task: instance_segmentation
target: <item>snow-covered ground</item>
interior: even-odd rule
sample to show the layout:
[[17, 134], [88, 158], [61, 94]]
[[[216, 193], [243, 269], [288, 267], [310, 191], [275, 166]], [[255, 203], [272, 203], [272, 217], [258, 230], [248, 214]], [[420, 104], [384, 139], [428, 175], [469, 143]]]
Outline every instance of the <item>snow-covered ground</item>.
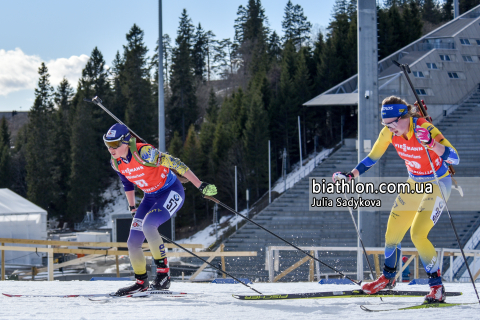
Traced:
[[[423, 301], [422, 297], [410, 298], [384, 298], [384, 306], [379, 306], [382, 302], [377, 298], [315, 299], [272, 301], [241, 301], [233, 298], [231, 294], [256, 294], [240, 284], [182, 283], [173, 282], [171, 290], [205, 294], [194, 298], [175, 298], [161, 297], [142, 299], [114, 299], [106, 303], [92, 302], [85, 298], [18, 298], [0, 297], [0, 319], [26, 319], [64, 320], [66, 319], [91, 320], [148, 319], [273, 319], [382, 319], [480, 319], [480, 304], [443, 308], [368, 313], [360, 309], [359, 305], [368, 305], [372, 308], [416, 305]], [[0, 289], [1, 293], [20, 294], [79, 294], [111, 292], [132, 282], [114, 281], [29, 282], [19, 281], [0, 281]], [[251, 286], [265, 294], [352, 290], [358, 287], [351, 285], [323, 285], [303, 282], [299, 283], [256, 283]], [[446, 285], [447, 291], [461, 291], [464, 295], [457, 297], [449, 297], [446, 301], [464, 303], [477, 301], [471, 284], [456, 283]], [[398, 284], [398, 290], [426, 290], [427, 286], [409, 286], [405, 284]]]

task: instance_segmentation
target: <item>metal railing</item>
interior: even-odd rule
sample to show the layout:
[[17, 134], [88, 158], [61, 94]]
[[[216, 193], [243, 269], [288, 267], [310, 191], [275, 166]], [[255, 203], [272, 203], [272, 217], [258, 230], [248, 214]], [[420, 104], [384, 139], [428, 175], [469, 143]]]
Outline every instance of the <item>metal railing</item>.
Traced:
[[[335, 274], [331, 272], [322, 274], [320, 271], [320, 263], [307, 256], [303, 258], [280, 273], [280, 251], [296, 251], [296, 249], [288, 246], [266, 246], [265, 265], [265, 270], [268, 270], [269, 278], [269, 282], [276, 282], [305, 263], [309, 261], [309, 272], [308, 281], [314, 281], [315, 275], [318, 281], [323, 275], [327, 277]], [[402, 255], [399, 256], [399, 265], [402, 265], [402, 256], [411, 256], [408, 260], [397, 274], [397, 278], [402, 279], [402, 272], [413, 260], [414, 264], [414, 278], [418, 278], [419, 272], [419, 258], [417, 248], [402, 248]], [[320, 252], [357, 252], [363, 250], [358, 247], [324, 247], [311, 246], [307, 247], [298, 247], [305, 251], [309, 251], [311, 255], [318, 259]], [[454, 256], [461, 256], [460, 249], [437, 248], [436, 250], [440, 264], [440, 269], [442, 272], [444, 257], [450, 257], [450, 264], [452, 265]], [[377, 277], [381, 274], [379, 261], [379, 256], [384, 254], [384, 247], [367, 247], [366, 251], [368, 255], [373, 255]], [[480, 258], [480, 250], [464, 250], [466, 256], [473, 256], [474, 258]], [[448, 274], [443, 274], [443, 278], [447, 281], [453, 282], [453, 274], [450, 267]], [[480, 276], [480, 271], [479, 269], [473, 278], [476, 279]], [[364, 273], [369, 273], [369, 271], [364, 271]]]

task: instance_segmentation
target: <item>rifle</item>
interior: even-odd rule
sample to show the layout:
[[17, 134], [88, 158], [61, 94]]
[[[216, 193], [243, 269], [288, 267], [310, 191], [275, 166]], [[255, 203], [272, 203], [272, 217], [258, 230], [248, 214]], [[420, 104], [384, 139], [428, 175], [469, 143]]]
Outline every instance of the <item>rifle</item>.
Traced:
[[[415, 105], [419, 107], [419, 112], [428, 122], [432, 123], [432, 118], [428, 115], [427, 111], [427, 107], [424, 101], [420, 99], [418, 95], [408, 74], [412, 72], [408, 64], [400, 64], [398, 61], [394, 60], [392, 62], [401, 69], [407, 80], [408, 84], [409, 84], [416, 99]], [[452, 165], [448, 165], [448, 169], [454, 184], [453, 188], [457, 190], [463, 198], [463, 191], [461, 187], [453, 177], [455, 175], [455, 171]]]

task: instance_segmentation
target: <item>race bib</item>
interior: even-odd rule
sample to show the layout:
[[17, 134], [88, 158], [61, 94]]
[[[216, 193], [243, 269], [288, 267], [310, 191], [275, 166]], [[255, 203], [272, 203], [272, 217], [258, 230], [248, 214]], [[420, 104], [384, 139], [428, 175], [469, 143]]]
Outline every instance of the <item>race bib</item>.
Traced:
[[445, 202], [442, 198], [437, 196], [436, 199], [434, 206], [432, 211], [431, 218], [430, 218], [434, 224], [435, 225], [438, 221], [445, 206]]
[[178, 210], [183, 199], [182, 198], [177, 192], [173, 191], [171, 191], [166, 201], [165, 202], [163, 207], [168, 211], [170, 215], [172, 215]]
[[143, 231], [143, 219], [134, 218], [132, 221], [131, 230]]

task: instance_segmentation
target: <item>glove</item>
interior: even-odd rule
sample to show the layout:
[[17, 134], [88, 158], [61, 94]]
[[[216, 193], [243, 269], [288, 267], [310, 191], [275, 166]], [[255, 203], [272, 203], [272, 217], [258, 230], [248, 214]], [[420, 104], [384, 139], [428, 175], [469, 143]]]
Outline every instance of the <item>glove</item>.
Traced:
[[344, 179], [342, 180], [346, 180], [348, 182], [354, 179], [354, 174], [351, 172], [337, 172], [333, 174], [332, 178], [333, 182], [334, 182]]
[[131, 213], [133, 218], [135, 215], [136, 211], [136, 207], [134, 206], [129, 206], [129, 210]]
[[436, 141], [432, 138], [430, 132], [426, 129], [418, 125], [417, 125], [415, 133], [418, 139], [423, 144], [428, 148], [431, 149], [436, 145]]
[[208, 196], [213, 196], [217, 194], [217, 189], [215, 185], [209, 184], [203, 181], [199, 188], [203, 195]]

